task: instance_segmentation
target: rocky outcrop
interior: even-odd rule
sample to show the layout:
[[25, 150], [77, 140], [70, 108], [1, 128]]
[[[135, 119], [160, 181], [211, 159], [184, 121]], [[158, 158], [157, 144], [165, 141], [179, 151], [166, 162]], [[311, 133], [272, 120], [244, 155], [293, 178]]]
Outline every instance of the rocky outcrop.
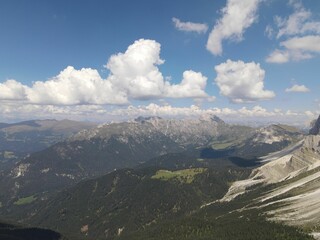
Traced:
[[315, 121], [312, 127], [309, 131], [309, 134], [312, 135], [318, 135], [320, 132], [320, 114], [318, 118], [316, 121]]
[[251, 201], [260, 209], [265, 212], [269, 219], [276, 221], [280, 221], [290, 225], [305, 226], [316, 229], [319, 225], [320, 209], [320, 190], [319, 186], [320, 176], [320, 136], [319, 132], [320, 124], [320, 116], [310, 131], [310, 135], [305, 138], [294, 146], [274, 154], [267, 156], [263, 159], [267, 164], [254, 169], [248, 179], [233, 183], [228, 192], [220, 201], [231, 201], [236, 197], [249, 191], [253, 191], [263, 185], [269, 185], [268, 191], [263, 191]]

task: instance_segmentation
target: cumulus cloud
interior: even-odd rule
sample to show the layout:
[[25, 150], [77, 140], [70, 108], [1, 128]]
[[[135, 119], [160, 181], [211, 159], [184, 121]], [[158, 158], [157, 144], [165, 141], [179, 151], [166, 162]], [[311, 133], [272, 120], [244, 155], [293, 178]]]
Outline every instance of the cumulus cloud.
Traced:
[[291, 61], [299, 61], [312, 58], [320, 52], [320, 36], [317, 34], [320, 34], [320, 21], [314, 21], [312, 18], [312, 12], [304, 8], [301, 2], [297, 1], [290, 1], [289, 3], [294, 9], [294, 11], [289, 17], [285, 18], [278, 16], [275, 17], [275, 23], [278, 28], [277, 39], [285, 37], [289, 39], [280, 42], [281, 49], [277, 49], [272, 52], [266, 59], [267, 62], [274, 63], [285, 63]]
[[260, 64], [256, 64], [255, 62], [245, 63], [242, 61], [235, 61], [227, 60], [226, 62], [216, 66], [215, 71], [217, 72], [217, 76], [215, 82], [220, 89], [220, 93], [228, 98], [231, 102], [236, 103], [246, 103], [253, 102], [261, 100], [268, 100], [274, 97], [275, 95], [274, 91], [264, 90], [264, 83], [265, 71], [261, 69]]
[[84, 68], [78, 70], [71, 66], [63, 70], [56, 76], [46, 81], [36, 81], [30, 87], [22, 84], [14, 80], [9, 80], [0, 84], [0, 100], [23, 100], [28, 103], [47, 105], [56, 105], [103, 104], [117, 105], [128, 104], [131, 99], [145, 100], [170, 97], [171, 98], [209, 98], [205, 91], [207, 78], [200, 73], [191, 70], [183, 72], [183, 78], [181, 82], [177, 84], [172, 84], [164, 78], [158, 67], [165, 62], [160, 57], [160, 51], [161, 47], [159, 43], [153, 40], [140, 39], [131, 44], [124, 53], [119, 53], [111, 56], [105, 67], [111, 72], [106, 79], [102, 78], [96, 69]]
[[309, 89], [304, 85], [299, 85], [295, 84], [291, 87], [284, 90], [287, 92], [304, 92], [302, 93], [308, 92], [311, 90]]
[[84, 68], [80, 70], [77, 70], [70, 66], [69, 66], [58, 75], [50, 80], [44, 82], [38, 81], [33, 84], [32, 88], [28, 89], [28, 98], [31, 103], [44, 104], [69, 105], [84, 104], [123, 104], [128, 103], [127, 97], [125, 93], [115, 89], [111, 82], [102, 79], [97, 70], [89, 68]]
[[186, 97], [193, 98], [205, 98], [209, 97], [207, 93], [206, 94], [205, 89], [207, 82], [207, 77], [203, 76], [200, 72], [195, 72], [191, 70], [183, 72], [183, 78], [180, 84], [172, 85], [167, 87], [165, 96], [166, 95], [167, 97], [176, 98]]
[[27, 87], [20, 83], [14, 80], [8, 80], [3, 83], [0, 83], [0, 100], [25, 100], [27, 97], [26, 93]]
[[204, 33], [206, 33], [208, 29], [208, 25], [204, 23], [200, 23], [186, 22], [182, 22], [180, 19], [173, 17], [172, 20], [176, 29], [180, 30], [178, 31], [191, 32], [195, 32], [199, 34]]
[[0, 85], [0, 99], [5, 100], [23, 100], [27, 103], [30, 103], [43, 105], [47, 104], [60, 105], [94, 104], [126, 104], [128, 101], [126, 93], [115, 88], [110, 81], [103, 80], [97, 70], [89, 68], [83, 68], [79, 70], [74, 69], [75, 68], [70, 65], [56, 76], [46, 81], [37, 81], [33, 83], [31, 87], [22, 84], [14, 80], [10, 80]]
[[162, 97], [165, 87], [168, 83], [164, 81], [164, 77], [157, 66], [165, 62], [160, 57], [160, 49], [161, 47], [159, 43], [153, 40], [140, 39], [129, 46], [125, 53], [119, 53], [110, 57], [106, 67], [110, 70], [111, 74], [107, 79], [118, 89], [124, 90], [131, 97], [135, 99], [148, 99]]
[[182, 81], [178, 84], [170, 84], [170, 82], [165, 80], [157, 65], [163, 64], [164, 62], [160, 57], [160, 44], [153, 40], [146, 40], [142, 39], [129, 46], [125, 53], [120, 53], [111, 57], [106, 66], [110, 70], [111, 74], [108, 79], [116, 88], [126, 92], [128, 96], [134, 99], [148, 99], [168, 97], [173, 98], [199, 98], [208, 97], [205, 90], [207, 78], [200, 73], [190, 70], [184, 72]]
[[243, 35], [246, 29], [252, 25], [256, 21], [257, 17], [257, 12], [258, 6], [261, 0], [228, 0], [226, 6], [221, 10], [222, 14], [222, 18], [218, 20], [210, 34], [207, 43], [207, 49], [215, 55], [221, 55], [223, 51], [222, 46], [222, 41], [226, 39], [230, 39], [240, 41], [243, 39]]

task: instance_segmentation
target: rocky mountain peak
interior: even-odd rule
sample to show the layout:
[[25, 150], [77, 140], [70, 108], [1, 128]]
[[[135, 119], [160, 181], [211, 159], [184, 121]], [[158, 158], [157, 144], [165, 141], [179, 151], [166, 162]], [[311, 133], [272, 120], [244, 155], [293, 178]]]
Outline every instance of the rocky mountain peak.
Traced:
[[309, 131], [309, 134], [312, 135], [318, 135], [320, 132], [320, 114], [318, 118], [312, 125], [312, 127]]
[[224, 123], [224, 121], [220, 119], [220, 118], [213, 114], [204, 114], [200, 116], [199, 120], [204, 121], [210, 121], [220, 123]]

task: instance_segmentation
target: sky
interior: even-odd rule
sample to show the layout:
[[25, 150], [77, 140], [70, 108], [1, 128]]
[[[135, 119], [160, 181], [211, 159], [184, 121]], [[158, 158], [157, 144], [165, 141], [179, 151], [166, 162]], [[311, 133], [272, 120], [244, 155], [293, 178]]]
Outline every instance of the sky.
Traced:
[[32, 0], [1, 0], [0, 8], [0, 121], [5, 122], [48, 118], [103, 122], [153, 115], [171, 118], [197, 117], [204, 114], [215, 114], [227, 122], [244, 123], [265, 123], [276, 122], [300, 125], [305, 125], [320, 114], [320, 1], [316, 0], [146, 0]]

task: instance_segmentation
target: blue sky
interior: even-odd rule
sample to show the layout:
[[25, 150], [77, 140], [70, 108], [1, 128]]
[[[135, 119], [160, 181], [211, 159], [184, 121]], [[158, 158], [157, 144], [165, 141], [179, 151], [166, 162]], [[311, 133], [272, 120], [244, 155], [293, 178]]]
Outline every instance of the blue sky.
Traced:
[[304, 124], [320, 113], [319, 83], [320, 69], [320, 2], [313, 0], [268, 1], [262, 0], [226, 0], [222, 1], [192, 0], [159, 1], [151, 0], [91, 0], [64, 1], [34, 0], [5, 0], [0, 2], [0, 121], [13, 121], [37, 118], [68, 118], [80, 120], [105, 121], [134, 117], [140, 115], [160, 115], [166, 117], [194, 117], [205, 113], [215, 114], [228, 121], [245, 122], [255, 121], [268, 122], [285, 122], [293, 124]]

